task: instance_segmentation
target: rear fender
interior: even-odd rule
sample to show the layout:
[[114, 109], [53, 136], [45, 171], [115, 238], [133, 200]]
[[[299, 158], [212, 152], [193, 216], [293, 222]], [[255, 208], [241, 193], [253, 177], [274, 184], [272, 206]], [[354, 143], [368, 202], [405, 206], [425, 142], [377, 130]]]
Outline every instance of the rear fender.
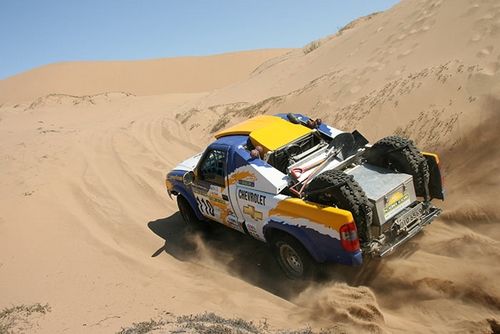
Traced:
[[306, 232], [302, 228], [295, 226], [282, 223], [271, 220], [264, 227], [263, 231], [266, 238], [266, 240], [269, 244], [270, 240], [267, 238], [272, 230], [276, 230], [287, 233], [299, 241], [314, 259], [318, 262], [324, 262], [325, 258], [323, 254], [317, 249], [311, 239], [307, 236]]
[[444, 186], [443, 182], [443, 178], [439, 166], [440, 161], [438, 155], [434, 153], [422, 152], [427, 161], [430, 176], [429, 181], [429, 193], [432, 199], [433, 198], [444, 200], [445, 196]]
[[264, 234], [267, 228], [275, 228], [291, 235], [297, 239], [317, 262], [336, 262], [346, 264], [358, 264], [361, 260], [361, 252], [348, 252], [343, 248], [341, 244], [339, 231], [343, 225], [353, 222], [352, 213], [348, 211], [307, 201], [297, 198], [287, 198], [280, 201], [275, 207], [269, 211], [270, 220], [264, 227]]

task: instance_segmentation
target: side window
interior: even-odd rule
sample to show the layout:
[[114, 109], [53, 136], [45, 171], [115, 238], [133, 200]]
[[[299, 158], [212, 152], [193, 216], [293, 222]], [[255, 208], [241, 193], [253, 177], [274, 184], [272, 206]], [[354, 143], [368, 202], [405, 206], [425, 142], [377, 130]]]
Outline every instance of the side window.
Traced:
[[200, 167], [199, 175], [200, 179], [221, 186], [225, 186], [225, 171], [226, 153], [223, 151], [214, 149], [207, 154]]

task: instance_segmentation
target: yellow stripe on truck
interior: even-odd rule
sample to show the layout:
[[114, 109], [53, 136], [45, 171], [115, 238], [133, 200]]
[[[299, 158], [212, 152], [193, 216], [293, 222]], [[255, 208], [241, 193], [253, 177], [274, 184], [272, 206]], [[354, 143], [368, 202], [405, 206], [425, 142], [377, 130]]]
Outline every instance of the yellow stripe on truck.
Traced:
[[334, 229], [338, 231], [342, 225], [349, 223], [354, 221], [351, 212], [330, 206], [326, 206], [310, 202], [297, 198], [287, 198], [287, 199], [280, 201], [277, 206], [269, 211], [269, 216], [282, 216], [294, 218], [300, 218], [307, 219], [311, 221]]

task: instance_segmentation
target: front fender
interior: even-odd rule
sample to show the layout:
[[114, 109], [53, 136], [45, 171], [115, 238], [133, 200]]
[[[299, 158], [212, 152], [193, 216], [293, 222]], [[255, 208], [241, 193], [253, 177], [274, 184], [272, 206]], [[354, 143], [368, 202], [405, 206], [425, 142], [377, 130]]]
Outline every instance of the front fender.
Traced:
[[186, 189], [184, 185], [175, 184], [173, 187], [172, 191], [173, 193], [177, 193], [177, 196], [183, 196], [189, 203], [196, 215], [199, 220], [203, 220], [205, 219], [199, 209], [195, 198], [192, 192], [191, 191]]

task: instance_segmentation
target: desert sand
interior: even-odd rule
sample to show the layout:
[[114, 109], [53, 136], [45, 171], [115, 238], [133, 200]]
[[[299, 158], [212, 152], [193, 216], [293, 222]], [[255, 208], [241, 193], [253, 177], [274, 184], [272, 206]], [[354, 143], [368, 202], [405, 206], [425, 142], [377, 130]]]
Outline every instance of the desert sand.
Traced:
[[[345, 331], [440, 333], [447, 332], [489, 333], [500, 328], [500, 208], [500, 148], [500, 2], [493, 0], [404, 0], [390, 10], [355, 21], [335, 35], [328, 36], [303, 49], [246, 52], [228, 55], [233, 61], [219, 60], [215, 75], [209, 59], [183, 58], [183, 70], [160, 76], [135, 75], [151, 66], [148, 61], [117, 67], [112, 63], [92, 64], [103, 74], [83, 82], [73, 74], [91, 71], [84, 62], [50, 65], [0, 81], [0, 308], [32, 303], [50, 304], [51, 311], [24, 324], [27, 332], [113, 333], [134, 323], [167, 316], [213, 312], [224, 317], [239, 317], [257, 324], [265, 322], [273, 329], [328, 328]], [[371, 260], [360, 269], [329, 266], [330, 277], [324, 282], [298, 283], [285, 280], [264, 244], [220, 227], [211, 234], [188, 235], [174, 201], [169, 199], [164, 188], [164, 174], [180, 161], [203, 149], [218, 129], [253, 115], [299, 111], [346, 130], [357, 129], [372, 141], [394, 133], [412, 138], [420, 149], [441, 155], [448, 198], [436, 204], [444, 209], [443, 215], [418, 236], [387, 258]], [[185, 72], [189, 68], [200, 69], [194, 74]]]

